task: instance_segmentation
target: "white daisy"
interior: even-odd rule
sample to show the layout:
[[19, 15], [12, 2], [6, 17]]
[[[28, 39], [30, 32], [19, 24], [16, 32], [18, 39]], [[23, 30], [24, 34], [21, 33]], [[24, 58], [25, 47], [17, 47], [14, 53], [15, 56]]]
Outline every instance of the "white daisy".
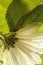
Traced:
[[[33, 25], [32, 24], [16, 32], [13, 32], [13, 33], [4, 36], [3, 40], [0, 40], [0, 46], [1, 46], [0, 48], [0, 65], [35, 65], [35, 64], [40, 64], [42, 62], [40, 56], [38, 55], [43, 54], [43, 50], [42, 49], [43, 48], [43, 32], [37, 32], [37, 29], [38, 29], [39, 25]], [[3, 50], [3, 46], [5, 48], [5, 50]], [[4, 43], [4, 45], [2, 43]], [[1, 37], [1, 34], [0, 37]], [[4, 40], [4, 41], [3, 40]], [[2, 46], [1, 45], [2, 45]]]

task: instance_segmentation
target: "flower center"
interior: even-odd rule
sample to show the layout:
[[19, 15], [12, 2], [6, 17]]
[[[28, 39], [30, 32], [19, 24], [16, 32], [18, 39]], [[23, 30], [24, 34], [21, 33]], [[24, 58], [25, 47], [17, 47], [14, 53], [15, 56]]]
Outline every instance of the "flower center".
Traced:
[[15, 37], [16, 33], [12, 33], [14, 32], [7, 34], [8, 35], [3, 35], [4, 39], [4, 41], [2, 38], [4, 45], [5, 50], [7, 48], [8, 50], [10, 46], [13, 47], [14, 47], [15, 42], [19, 39]]

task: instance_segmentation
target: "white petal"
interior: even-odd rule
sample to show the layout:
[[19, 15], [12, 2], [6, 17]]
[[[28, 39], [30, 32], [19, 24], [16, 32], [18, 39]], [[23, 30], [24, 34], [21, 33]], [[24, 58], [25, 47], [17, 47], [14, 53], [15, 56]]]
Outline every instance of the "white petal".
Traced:
[[[43, 42], [43, 32], [41, 32], [33, 33], [32, 35], [28, 35], [29, 33], [29, 31], [27, 35], [27, 33], [25, 34], [21, 33], [20, 37], [19, 35], [16, 35], [16, 38], [17, 36], [20, 40], [24, 39], [22, 40], [27, 40], [25, 39], [30, 40], [42, 40]], [[31, 33], [31, 32], [30, 31], [30, 33]]]
[[[20, 44], [15, 44], [15, 46], [23, 52], [28, 58], [26, 62], [26, 63], [32, 65], [30, 64], [34, 64], [34, 62], [31, 57], [30, 54], [32, 51], [31, 51], [24, 46]], [[26, 56], [25, 59], [26, 61]], [[24, 58], [24, 55], [23, 56]]]
[[[26, 62], [26, 65], [30, 64], [29, 65], [34, 65], [34, 61], [25, 53], [26, 51], [25, 51], [25, 48], [23, 52], [23, 49], [21, 49], [22, 47], [20, 49], [18, 46], [16, 46], [16, 49], [18, 49], [20, 53], [19, 55], [21, 54], [21, 58], [23, 56], [24, 59], [25, 61], [24, 63]], [[24, 52], [25, 51], [25, 52]], [[22, 60], [23, 60], [23, 59]]]
[[17, 48], [13, 49], [15, 48], [11, 48], [10, 50], [13, 56], [15, 56], [17, 60], [16, 59], [16, 64], [18, 61], [18, 64], [16, 65], [26, 65], [24, 58], [23, 58], [21, 53], [19, 52]]
[[[16, 48], [20, 49], [25, 55], [27, 55], [30, 61], [26, 63], [32, 62], [30, 63], [34, 64], [38, 64], [41, 63], [41, 59], [40, 59], [39, 55], [30, 50], [28, 47], [26, 49], [26, 45], [25, 45], [20, 44], [16, 45]], [[26, 57], [25, 58], [26, 60]]]
[[40, 42], [39, 42], [36, 40], [28, 41], [30, 40], [22, 40], [20, 41], [26, 44], [28, 44], [39, 49], [43, 48], [43, 44]]
[[[24, 43], [24, 44], [28, 45], [28, 47], [32, 50], [41, 54], [43, 54], [43, 48], [42, 50], [43, 46], [43, 33], [41, 32], [39, 33], [35, 33], [32, 35], [25, 37], [27, 36], [23, 37], [25, 36], [19, 37], [18, 37], [20, 42]], [[27, 34], [27, 33], [26, 32], [26, 34]]]
[[33, 52], [32, 51], [31, 56], [36, 64], [41, 64], [42, 60], [41, 62], [41, 59], [38, 54], [37, 54]]
[[43, 40], [43, 32], [36, 32], [38, 33], [34, 33], [34, 34], [30, 36], [30, 39], [35, 40]]
[[17, 32], [16, 36], [19, 37], [23, 37], [31, 35], [36, 32], [39, 26], [39, 22], [38, 24], [34, 23], [31, 24], [27, 26], [29, 27], [27, 27], [18, 31]]
[[4, 63], [1, 63], [1, 60], [3, 62], [4, 55], [3, 48], [2, 46], [0, 49], [0, 65]]
[[12, 57], [9, 51], [7, 50], [5, 50], [4, 55], [3, 65], [13, 65], [11, 64], [15, 65]]
[[19, 43], [23, 42], [22, 43], [22, 44], [29, 48], [31, 50], [40, 54], [43, 54], [43, 49], [42, 51], [43, 45], [42, 46], [41, 41], [40, 43], [35, 41], [23, 40], [19, 40], [20, 42]]

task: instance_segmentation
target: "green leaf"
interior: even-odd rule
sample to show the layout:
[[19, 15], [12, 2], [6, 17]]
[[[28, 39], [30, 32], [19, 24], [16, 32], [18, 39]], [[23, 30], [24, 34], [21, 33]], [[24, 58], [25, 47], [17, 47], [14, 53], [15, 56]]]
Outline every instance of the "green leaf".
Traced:
[[[36, 6], [40, 4], [43, 4], [43, 0], [20, 0], [20, 3], [19, 0], [15, 0], [15, 2], [14, 1], [15, 5], [13, 6], [12, 7], [8, 5], [10, 5], [11, 2], [12, 2], [13, 0], [0, 0], [0, 32], [3, 32], [5, 34], [5, 33], [8, 33], [9, 31], [8, 29], [10, 29], [12, 32], [16, 26], [15, 26], [15, 24], [18, 25], [18, 24], [16, 24], [18, 21], [23, 15], [32, 10], [32, 9], [35, 8]], [[6, 21], [5, 15], [6, 15], [6, 11], [8, 7], [9, 12], [8, 14], [7, 17], [9, 17], [9, 19], [7, 18], [7, 21]], [[13, 7], [14, 7], [14, 12], [15, 12], [15, 14], [14, 13], [12, 13], [13, 12]], [[23, 9], [26, 10], [26, 12], [23, 11]], [[42, 61], [42, 64], [39, 65], [43, 65], [43, 61]], [[7, 21], [9, 22], [9, 24], [7, 24]], [[41, 29], [43, 29], [43, 24]], [[42, 60], [43, 60], [43, 55], [42, 55]], [[26, 6], [26, 8], [23, 5], [25, 5]], [[15, 21], [13, 22], [13, 20], [15, 19]], [[17, 28], [18, 31], [19, 27]], [[9, 28], [8, 28], [8, 25], [9, 25]], [[0, 56], [1, 56], [2, 54], [0, 53], [1, 55]], [[22, 7], [24, 8], [22, 9]], [[25, 25], [25, 24], [22, 24]], [[18, 16], [20, 16], [18, 17]], [[38, 19], [39, 19], [40, 17]], [[16, 19], [18, 19], [16, 20]], [[9, 21], [9, 20], [11, 20]], [[22, 28], [20, 27], [20, 28]], [[2, 52], [0, 51], [0, 52]], [[2, 58], [0, 57], [0, 58]], [[21, 4], [22, 3], [22, 4]], [[8, 6], [9, 6], [9, 7]], [[10, 7], [11, 7], [11, 8]], [[20, 8], [19, 8], [20, 7]], [[10, 9], [9, 9], [10, 8]], [[16, 9], [17, 9], [17, 10]], [[10, 12], [11, 12], [11, 13]], [[21, 13], [20, 12], [21, 12]], [[23, 12], [23, 13], [22, 13]], [[32, 19], [32, 18], [31, 19]], [[28, 20], [28, 19], [27, 20]], [[12, 22], [12, 23], [11, 23]], [[15, 23], [15, 24], [14, 23]], [[13, 27], [14, 27], [14, 28]], [[2, 49], [1, 49], [2, 50]]]
[[24, 27], [28, 25], [29, 23], [36, 22], [43, 22], [43, 5], [38, 5], [38, 6], [34, 8], [31, 12], [26, 14], [27, 15], [22, 16], [21, 18], [16, 25], [14, 29], [14, 31], [20, 30], [19, 29]]
[[5, 33], [3, 34], [8, 33], [9, 30], [8, 27], [5, 16], [6, 12], [6, 10], [0, 3], [0, 32]]
[[[0, 23], [0, 32], [3, 32], [3, 33], [8, 33], [9, 30], [8, 30], [8, 28], [13, 31], [14, 29], [13, 27], [15, 27], [15, 25], [22, 16], [33, 9], [33, 8], [36, 7], [38, 4], [43, 4], [42, 0], [14, 0], [14, 1], [13, 0], [0, 0], [0, 22], [2, 22]], [[8, 17], [7, 20], [6, 20], [5, 16], [6, 16], [6, 12], [8, 7], [8, 16], [7, 16]], [[13, 4], [15, 4], [14, 6]], [[7, 24], [9, 22], [9, 24]], [[13, 8], [15, 8], [13, 9]], [[7, 22], [7, 21], [9, 21]], [[9, 25], [9, 27], [8, 26]], [[13, 2], [12, 1], [13, 1]], [[11, 2], [12, 2], [12, 3]], [[11, 4], [10, 3], [11, 3]], [[12, 5], [12, 6], [11, 6]], [[3, 21], [2, 20], [3, 20]]]
[[29, 11], [28, 10], [26, 4], [20, 0], [13, 0], [13, 2], [9, 5], [6, 15], [7, 22], [9, 26], [10, 30], [10, 31], [14, 31], [15, 26], [20, 18], [25, 14], [27, 14], [25, 13]]
[[1, 31], [4, 35], [5, 34], [9, 32], [9, 29], [6, 18], [5, 19], [7, 9], [12, 0], [0, 0], [0, 33]]
[[[17, 25], [17, 28], [22, 25], [20, 25], [21, 23], [18, 25], [18, 21], [20, 20], [21, 21], [20, 19], [22, 18], [23, 21], [24, 16], [28, 16], [29, 15], [29, 17], [31, 17], [31, 15], [32, 15], [31, 21], [34, 16], [33, 16], [33, 14], [30, 15], [29, 14], [28, 12], [31, 11], [32, 9], [35, 8], [36, 6], [40, 4], [40, 1], [33, 0], [32, 1], [31, 0], [29, 1], [29, 0], [13, 0], [13, 2], [9, 6], [6, 14], [6, 18], [10, 31], [14, 31]], [[26, 18], [27, 20], [30, 21], [27, 19], [27, 17]], [[26, 14], [27, 12], [28, 14]], [[34, 12], [35, 15], [35, 12]], [[26, 14], [26, 15], [25, 15]], [[24, 15], [24, 16], [23, 16]], [[23, 17], [22, 16], [23, 16]], [[40, 17], [39, 18], [40, 18]]]
[[9, 5], [12, 1], [13, 0], [0, 0], [0, 4], [5, 8], [7, 9]]

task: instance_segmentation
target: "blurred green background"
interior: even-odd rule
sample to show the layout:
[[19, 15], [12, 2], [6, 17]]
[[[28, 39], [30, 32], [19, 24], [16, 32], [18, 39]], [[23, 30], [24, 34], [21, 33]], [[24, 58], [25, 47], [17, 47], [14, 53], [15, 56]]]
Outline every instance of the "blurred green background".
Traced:
[[[4, 33], [4, 34], [9, 32], [9, 28], [7, 24], [7, 22], [5, 16], [5, 15], [10, 4], [13, 2], [13, 0], [4, 0], [0, 0], [0, 32]], [[29, 12], [38, 5], [43, 4], [43, 0], [21, 0], [20, 3], [22, 1], [26, 6], [27, 9], [26, 12]], [[43, 31], [43, 22], [39, 29], [39, 31]], [[43, 55], [41, 55], [42, 60], [42, 64], [38, 64], [40, 65], [43, 65]], [[20, 1], [18, 0], [14, 0], [15, 1]], [[15, 2], [15, 3], [16, 3], [17, 2]], [[17, 6], [16, 5], [16, 7], [17, 7]]]

